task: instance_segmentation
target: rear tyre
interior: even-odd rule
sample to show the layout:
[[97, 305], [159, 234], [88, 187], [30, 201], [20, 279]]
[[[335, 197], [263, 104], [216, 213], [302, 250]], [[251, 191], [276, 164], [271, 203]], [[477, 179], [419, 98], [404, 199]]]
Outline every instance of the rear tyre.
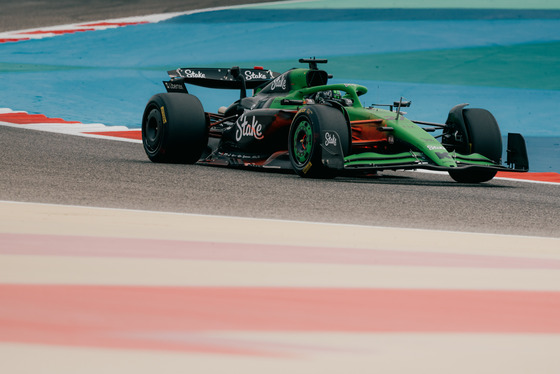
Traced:
[[194, 96], [182, 93], [161, 93], [153, 96], [147, 104], [143, 115], [142, 126], [142, 138], [144, 149], [150, 160], [154, 162], [169, 163], [182, 163], [191, 164], [197, 162], [208, 143], [208, 129], [205, 112], [199, 100]]
[[[463, 135], [463, 139], [469, 139], [463, 144], [459, 145], [460, 152], [471, 153], [478, 153], [499, 164], [501, 163], [502, 149], [502, 139], [499, 127], [493, 115], [487, 110], [475, 108], [463, 109], [463, 116], [467, 135]], [[448, 172], [451, 178], [460, 183], [480, 183], [492, 180], [498, 171], [484, 168], [471, 168], [464, 170], [453, 170]]]
[[336, 170], [330, 169], [322, 164], [322, 159], [321, 139], [320, 136], [322, 131], [335, 131], [339, 136], [344, 155], [348, 155], [351, 140], [350, 133], [350, 128], [345, 116], [340, 110], [330, 106], [324, 105], [313, 105], [303, 108], [294, 118], [290, 128], [288, 142], [289, 155], [292, 166], [295, 172], [301, 177], [316, 178], [334, 178], [336, 175]]

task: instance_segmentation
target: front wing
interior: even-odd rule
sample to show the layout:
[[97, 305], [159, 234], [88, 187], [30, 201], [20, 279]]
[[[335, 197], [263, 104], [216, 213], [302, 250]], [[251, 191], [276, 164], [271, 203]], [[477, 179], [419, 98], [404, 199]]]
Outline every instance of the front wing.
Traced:
[[[412, 150], [394, 154], [385, 154], [370, 152], [355, 154], [344, 157], [340, 139], [337, 133], [329, 130], [331, 140], [333, 135], [337, 138], [336, 141], [322, 142], [322, 162], [325, 166], [338, 170], [372, 171], [381, 170], [401, 170], [424, 169], [444, 171], [461, 170], [476, 168], [480, 168], [514, 172], [527, 172], [529, 168], [527, 154], [523, 137], [519, 134], [508, 134], [507, 166], [500, 165], [480, 154], [474, 153], [466, 155], [455, 152], [449, 153], [456, 163], [457, 167], [449, 167], [437, 165], [421, 152]], [[326, 139], [326, 132], [321, 133], [321, 139]]]

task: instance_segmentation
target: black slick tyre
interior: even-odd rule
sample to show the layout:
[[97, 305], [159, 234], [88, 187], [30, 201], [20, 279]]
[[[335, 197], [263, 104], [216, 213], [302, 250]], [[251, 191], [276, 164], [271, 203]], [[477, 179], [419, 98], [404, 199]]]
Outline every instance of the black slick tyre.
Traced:
[[350, 147], [351, 138], [349, 125], [344, 114], [339, 109], [326, 105], [311, 105], [303, 108], [297, 113], [292, 122], [289, 133], [288, 142], [289, 157], [293, 169], [300, 177], [317, 178], [334, 178], [336, 175], [336, 170], [330, 169], [322, 164], [321, 131], [335, 131], [339, 136], [344, 155], [348, 154]]
[[190, 94], [178, 93], [160, 93], [151, 97], [145, 108], [142, 121], [142, 138], [144, 150], [151, 161], [165, 163], [181, 163], [192, 164], [199, 160], [208, 142], [208, 129], [205, 112], [198, 98]]
[[[477, 153], [482, 155], [499, 164], [501, 163], [502, 149], [502, 139], [499, 127], [493, 115], [487, 110], [475, 108], [463, 109], [463, 116], [467, 133], [468, 144], [466, 145], [468, 153]], [[484, 168], [470, 168], [463, 170], [453, 170], [448, 172], [451, 178], [460, 183], [480, 183], [492, 180], [498, 171]]]

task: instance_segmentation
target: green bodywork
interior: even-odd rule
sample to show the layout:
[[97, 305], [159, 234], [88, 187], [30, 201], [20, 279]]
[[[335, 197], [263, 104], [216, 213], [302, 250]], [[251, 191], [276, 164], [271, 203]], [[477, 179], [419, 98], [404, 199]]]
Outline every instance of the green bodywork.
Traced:
[[302, 105], [283, 105], [282, 100], [288, 100], [301, 101], [313, 94], [322, 91], [340, 91], [345, 93], [343, 98], [352, 99], [352, 105], [344, 108], [349, 117], [350, 121], [365, 120], [382, 120], [378, 127], [386, 127], [394, 137], [402, 142], [408, 143], [411, 147], [411, 151], [394, 154], [367, 152], [348, 155], [344, 159], [345, 168], [360, 167], [388, 167], [405, 164], [417, 165], [428, 164], [437, 166], [445, 169], [468, 165], [479, 166], [498, 166], [495, 162], [482, 155], [475, 153], [465, 155], [454, 152], [448, 152], [440, 142], [421, 127], [397, 112], [379, 108], [363, 107], [358, 97], [368, 92], [365, 86], [354, 84], [332, 84], [307, 87], [307, 76], [309, 69], [293, 69], [288, 72], [291, 88], [288, 94], [276, 97], [269, 107], [287, 110], [299, 110]]

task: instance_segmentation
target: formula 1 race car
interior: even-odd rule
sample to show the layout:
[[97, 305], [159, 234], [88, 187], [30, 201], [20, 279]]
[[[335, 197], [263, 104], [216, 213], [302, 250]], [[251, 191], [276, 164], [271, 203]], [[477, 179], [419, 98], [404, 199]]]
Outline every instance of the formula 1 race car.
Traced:
[[[528, 172], [528, 160], [524, 138], [519, 134], [508, 134], [507, 166], [501, 166], [502, 150], [502, 136], [494, 116], [485, 109], [466, 108], [467, 104], [457, 105], [450, 110], [445, 124], [408, 120], [400, 110], [411, 103], [402, 99], [389, 104], [364, 107], [358, 98], [367, 92], [367, 87], [355, 84], [327, 84], [331, 76], [317, 65], [328, 61], [313, 58], [298, 60], [309, 67], [291, 69], [281, 74], [257, 66], [251, 69], [233, 68], [181, 68], [167, 72], [171, 79], [163, 82], [167, 92], [154, 95], [147, 104], [142, 118], [142, 136], [144, 149], [152, 162], [187, 163], [250, 167], [290, 169], [302, 177], [329, 178], [349, 172], [371, 173], [380, 170], [426, 169], [447, 171], [454, 180], [464, 183], [478, 183], [491, 180], [498, 170]], [[211, 88], [240, 90], [240, 99], [214, 113], [206, 112], [198, 98], [188, 93], [185, 83]], [[247, 89], [253, 89], [253, 96], [247, 96]], [[434, 131], [439, 131], [439, 135], [431, 136]]]

